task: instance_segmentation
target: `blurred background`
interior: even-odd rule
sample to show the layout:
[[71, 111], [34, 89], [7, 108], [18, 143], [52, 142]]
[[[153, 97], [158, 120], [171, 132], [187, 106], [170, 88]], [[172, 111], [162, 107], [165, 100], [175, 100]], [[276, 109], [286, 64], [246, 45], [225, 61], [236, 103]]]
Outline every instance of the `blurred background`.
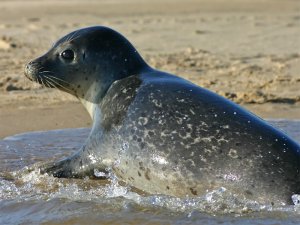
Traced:
[[132, 43], [151, 66], [183, 77], [201, 86], [212, 90], [240, 104], [264, 118], [277, 118], [300, 119], [300, 1], [296, 0], [161, 0], [90, 0], [84, 1], [72, 0], [10, 1], [0, 0], [0, 138], [17, 133], [35, 130], [45, 130], [72, 127], [82, 127], [89, 126], [91, 121], [85, 110], [77, 100], [71, 96], [56, 90], [42, 88], [26, 79], [23, 73], [24, 64], [32, 59], [44, 54], [58, 38], [72, 31], [86, 26], [101, 25], [108, 26], [120, 32]]

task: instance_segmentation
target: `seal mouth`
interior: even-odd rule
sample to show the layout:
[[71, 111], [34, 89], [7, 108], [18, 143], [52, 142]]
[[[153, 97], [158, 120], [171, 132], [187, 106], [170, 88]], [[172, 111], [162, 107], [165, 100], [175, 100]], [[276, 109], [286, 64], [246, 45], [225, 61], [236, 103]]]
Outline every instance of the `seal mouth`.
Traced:
[[35, 62], [36, 61], [32, 61], [27, 64], [26, 65], [24, 71], [25, 76], [30, 80], [35, 82], [39, 83], [42, 81], [39, 79], [40, 75], [39, 77], [40, 71], [40, 67], [39, 63]]
[[35, 81], [36, 83], [36, 79], [34, 79], [34, 75], [33, 77], [34, 72], [33, 68], [35, 67], [33, 62], [28, 62], [30, 63], [26, 64], [24, 71], [25, 76], [31, 81]]
[[50, 88], [56, 88], [55, 82], [52, 82], [52, 80], [54, 80], [49, 77], [54, 77], [51, 71], [40, 71], [41, 67], [40, 68], [39, 63], [33, 61], [26, 64], [24, 72], [25, 76], [31, 81], [38, 83], [45, 87]]
[[35, 83], [35, 81], [29, 74], [25, 73], [25, 77], [27, 77], [30, 81], [34, 81]]

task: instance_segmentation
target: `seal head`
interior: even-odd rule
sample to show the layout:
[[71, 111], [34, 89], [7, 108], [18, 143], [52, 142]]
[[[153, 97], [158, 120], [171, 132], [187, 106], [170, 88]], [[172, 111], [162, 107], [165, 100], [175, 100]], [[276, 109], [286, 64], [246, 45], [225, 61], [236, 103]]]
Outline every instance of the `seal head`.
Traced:
[[25, 74], [29, 79], [37, 82], [47, 87], [54, 87], [78, 97], [93, 103], [98, 103], [103, 97], [110, 86], [114, 81], [122, 79], [130, 75], [137, 74], [148, 69], [147, 65], [129, 41], [117, 32], [108, 27], [91, 27], [78, 30], [71, 33], [58, 40], [46, 54], [28, 63], [25, 68]]

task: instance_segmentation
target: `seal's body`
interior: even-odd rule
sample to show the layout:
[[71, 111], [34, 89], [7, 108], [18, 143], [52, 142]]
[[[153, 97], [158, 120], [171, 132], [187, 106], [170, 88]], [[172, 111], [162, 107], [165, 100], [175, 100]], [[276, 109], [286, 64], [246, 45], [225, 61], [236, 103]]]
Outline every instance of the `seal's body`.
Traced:
[[26, 76], [47, 86], [58, 88], [77, 96], [88, 110], [93, 120], [92, 130], [85, 144], [78, 153], [71, 157], [41, 169], [58, 177], [81, 177], [94, 175], [95, 169], [105, 172], [110, 168], [119, 179], [130, 185], [149, 193], [158, 193], [176, 196], [197, 196], [205, 194], [207, 191], [222, 187], [235, 191], [259, 202], [281, 204], [290, 203], [292, 194], [300, 194], [300, 146], [283, 133], [274, 128], [261, 119], [232, 102], [220, 96], [176, 76], [155, 70], [148, 66], [128, 41], [118, 33], [106, 27], [91, 27], [73, 32], [59, 40], [47, 54], [29, 63], [25, 69]]

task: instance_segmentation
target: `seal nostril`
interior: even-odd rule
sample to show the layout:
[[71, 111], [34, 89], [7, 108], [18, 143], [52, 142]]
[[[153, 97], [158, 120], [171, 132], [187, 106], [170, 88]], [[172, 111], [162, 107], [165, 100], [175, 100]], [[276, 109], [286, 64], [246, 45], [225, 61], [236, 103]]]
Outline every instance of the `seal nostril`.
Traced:
[[35, 69], [38, 64], [36, 62], [32, 61], [28, 62], [25, 66], [25, 70], [30, 71]]
[[30, 65], [31, 62], [30, 62], [26, 64], [25, 67], [25, 74], [28, 74], [30, 71], [31, 66]]
[[25, 67], [27, 69], [29, 69], [32, 64], [33, 64], [31, 60], [30, 62], [27, 63]]
[[24, 71], [25, 76], [30, 80], [33, 81], [35, 80], [34, 76], [35, 78], [36, 69], [35, 65], [36, 63], [32, 61], [28, 62], [25, 66]]
[[37, 63], [33, 61], [29, 61], [31, 62], [27, 63], [27, 67], [29, 68], [35, 65], [36, 63], [37, 65]]

